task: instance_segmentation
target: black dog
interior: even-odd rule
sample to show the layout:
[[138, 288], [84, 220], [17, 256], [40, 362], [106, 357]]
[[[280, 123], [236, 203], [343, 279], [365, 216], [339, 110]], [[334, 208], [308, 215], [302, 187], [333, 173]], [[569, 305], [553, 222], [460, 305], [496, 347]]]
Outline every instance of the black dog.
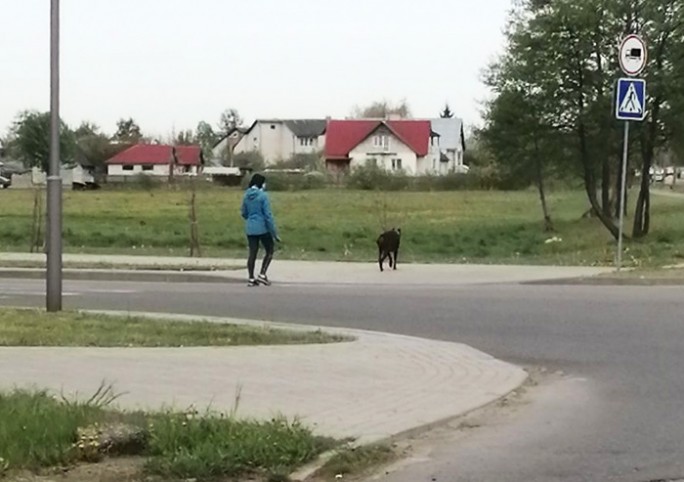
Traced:
[[378, 259], [380, 271], [384, 271], [383, 264], [385, 259], [389, 257], [389, 266], [395, 270], [397, 269], [397, 262], [401, 236], [401, 229], [396, 228], [385, 232], [380, 235], [376, 241], [379, 249], [379, 254]]

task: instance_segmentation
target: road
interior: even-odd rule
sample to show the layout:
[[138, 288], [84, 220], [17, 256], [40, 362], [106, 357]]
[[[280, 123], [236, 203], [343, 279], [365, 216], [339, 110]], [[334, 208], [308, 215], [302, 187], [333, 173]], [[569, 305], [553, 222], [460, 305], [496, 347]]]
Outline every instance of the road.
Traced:
[[[503, 418], [472, 432], [468, 437], [447, 436], [422, 459], [415, 460], [381, 480], [403, 482], [427, 480], [466, 481], [643, 481], [684, 479], [684, 309], [684, 289], [674, 286], [639, 287], [501, 284], [449, 286], [407, 286], [291, 284], [255, 289], [236, 284], [66, 282], [65, 307], [167, 312], [273, 320], [384, 331], [466, 343], [495, 356], [520, 365], [564, 372], [566, 377], [532, 391], [536, 395]], [[0, 279], [0, 303], [7, 305], [43, 306], [43, 281]]]

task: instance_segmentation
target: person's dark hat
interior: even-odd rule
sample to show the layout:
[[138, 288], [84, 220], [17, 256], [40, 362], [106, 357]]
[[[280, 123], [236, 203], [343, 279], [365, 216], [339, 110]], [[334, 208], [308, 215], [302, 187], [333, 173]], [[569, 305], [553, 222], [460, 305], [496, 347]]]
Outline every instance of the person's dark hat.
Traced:
[[251, 177], [249, 184], [249, 187], [256, 187], [260, 189], [262, 188], [266, 180], [264, 176], [262, 174], [256, 173]]

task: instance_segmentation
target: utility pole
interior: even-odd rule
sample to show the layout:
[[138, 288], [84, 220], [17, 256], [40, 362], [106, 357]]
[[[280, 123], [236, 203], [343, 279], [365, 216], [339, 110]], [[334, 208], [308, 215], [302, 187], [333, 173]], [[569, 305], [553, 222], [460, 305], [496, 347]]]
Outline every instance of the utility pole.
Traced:
[[59, 73], [60, 13], [60, 0], [51, 0], [50, 69], [50, 158], [47, 182], [47, 263], [46, 286], [46, 307], [48, 312], [62, 311], [62, 182], [60, 172], [61, 159], [60, 152], [60, 124], [59, 105], [60, 77]]

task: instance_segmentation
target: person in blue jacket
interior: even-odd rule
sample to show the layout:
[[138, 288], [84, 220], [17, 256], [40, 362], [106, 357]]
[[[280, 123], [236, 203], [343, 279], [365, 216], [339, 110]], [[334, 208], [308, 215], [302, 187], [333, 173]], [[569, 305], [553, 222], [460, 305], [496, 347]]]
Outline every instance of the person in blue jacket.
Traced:
[[[247, 266], [249, 279], [248, 286], [271, 285], [266, 274], [273, 257], [274, 251], [274, 240], [280, 242], [270, 205], [269, 198], [265, 191], [266, 180], [263, 175], [257, 173], [252, 176], [243, 198], [241, 209], [241, 214], [245, 222], [245, 229], [248, 241], [249, 253]], [[264, 247], [266, 253], [263, 260], [259, 276], [255, 277], [255, 266], [260, 244]]]

